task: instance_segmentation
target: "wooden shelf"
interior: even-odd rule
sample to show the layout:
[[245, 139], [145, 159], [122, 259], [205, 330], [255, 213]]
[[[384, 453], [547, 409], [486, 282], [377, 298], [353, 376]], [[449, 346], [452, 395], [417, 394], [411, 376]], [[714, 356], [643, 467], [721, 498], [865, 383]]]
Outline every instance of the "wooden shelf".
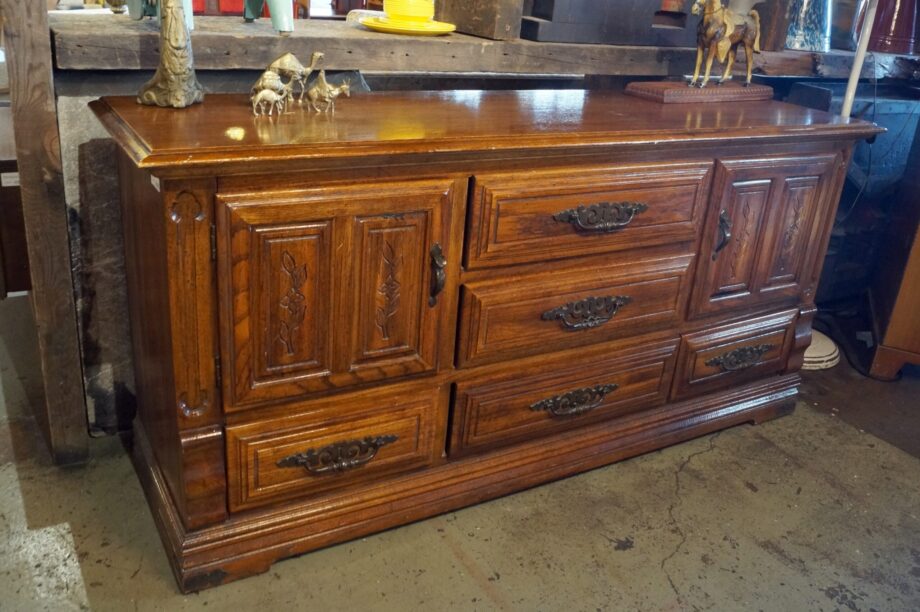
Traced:
[[[262, 69], [286, 50], [306, 59], [316, 49], [325, 52], [325, 68], [397, 73], [475, 73], [521, 75], [598, 75], [665, 76], [682, 74], [691, 71], [695, 49], [552, 43], [541, 43], [523, 40], [495, 41], [459, 34], [442, 37], [414, 37], [375, 33], [332, 20], [298, 20], [290, 37], [278, 36], [267, 19], [248, 24], [234, 17], [197, 17], [193, 40], [196, 67], [205, 70]], [[158, 30], [154, 20], [134, 21], [125, 16], [65, 14], [50, 14], [56, 68], [66, 70], [154, 70], [158, 60]], [[757, 73], [770, 76], [846, 78], [854, 55], [847, 52], [817, 53], [786, 51], [761, 53], [757, 57]], [[877, 54], [867, 59], [864, 76], [911, 78], [920, 68], [919, 59]]]

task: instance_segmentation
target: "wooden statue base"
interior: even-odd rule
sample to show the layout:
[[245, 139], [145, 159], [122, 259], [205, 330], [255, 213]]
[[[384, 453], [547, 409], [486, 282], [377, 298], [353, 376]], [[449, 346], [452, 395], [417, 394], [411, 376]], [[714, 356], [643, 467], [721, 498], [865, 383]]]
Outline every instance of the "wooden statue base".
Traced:
[[723, 84], [712, 79], [706, 88], [690, 87], [686, 81], [653, 81], [628, 83], [625, 92], [630, 95], [666, 104], [724, 102], [769, 100], [773, 98], [773, 89], [767, 85], [753, 84], [745, 87], [742, 81], [729, 81]]

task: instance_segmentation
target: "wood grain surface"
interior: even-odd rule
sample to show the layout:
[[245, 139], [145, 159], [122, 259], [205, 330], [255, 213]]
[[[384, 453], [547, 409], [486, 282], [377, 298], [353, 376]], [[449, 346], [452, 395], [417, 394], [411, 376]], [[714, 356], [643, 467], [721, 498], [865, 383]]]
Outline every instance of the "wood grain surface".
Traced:
[[65, 202], [59, 137], [53, 87], [51, 49], [48, 33], [48, 15], [44, 3], [0, 0], [11, 90], [11, 104], [20, 177], [22, 203], [31, 269], [32, 298], [38, 333], [46, 402], [36, 413], [56, 463], [81, 463], [87, 456], [89, 442], [79, 347], [69, 245], [67, 208]]
[[[325, 52], [324, 66], [328, 69], [399, 73], [412, 72], [583, 75], [677, 76], [691, 73], [696, 49], [533, 42], [525, 40], [493, 41], [457, 33], [442, 37], [416, 37], [378, 33], [327, 20], [295, 20], [295, 31], [288, 37], [279, 37], [267, 19], [245, 24], [240, 19], [221, 17], [196, 17], [192, 38], [196, 67], [201, 70], [262, 69], [287, 50], [304, 59], [317, 50]], [[76, 14], [58, 14], [50, 16], [57, 68], [71, 70], [153, 70], [157, 64], [158, 31], [153, 20], [134, 21], [125, 16], [88, 16]], [[826, 54], [794, 51], [764, 52], [755, 56], [755, 73], [770, 76], [811, 76], [847, 78], [852, 65], [853, 53], [837, 51]], [[918, 58], [873, 53], [865, 62], [863, 77], [909, 78], [920, 65]]]

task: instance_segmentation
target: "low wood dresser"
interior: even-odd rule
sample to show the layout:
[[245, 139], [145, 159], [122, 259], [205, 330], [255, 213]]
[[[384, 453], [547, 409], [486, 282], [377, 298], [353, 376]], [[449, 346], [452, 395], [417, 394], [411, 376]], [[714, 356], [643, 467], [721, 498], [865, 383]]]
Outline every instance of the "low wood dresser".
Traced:
[[264, 571], [279, 559], [533, 486], [733, 425], [769, 419], [792, 410], [804, 351], [809, 342], [816, 284], [852, 145], [880, 131], [874, 125], [777, 102], [664, 106], [611, 92], [570, 91], [373, 93], [340, 100], [333, 116], [298, 110], [279, 117], [253, 117], [246, 96], [209, 95], [204, 104], [181, 110], [142, 107], [127, 97], [104, 98], [91, 106], [118, 144], [139, 413], [135, 423], [135, 461], [181, 589], [189, 592]]

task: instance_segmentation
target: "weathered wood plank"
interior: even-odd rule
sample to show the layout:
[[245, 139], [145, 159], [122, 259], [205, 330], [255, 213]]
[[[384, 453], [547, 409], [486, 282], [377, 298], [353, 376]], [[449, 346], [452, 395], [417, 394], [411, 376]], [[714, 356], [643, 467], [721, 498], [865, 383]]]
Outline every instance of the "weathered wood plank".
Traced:
[[88, 439], [76, 320], [58, 131], [53, 88], [51, 51], [46, 8], [43, 2], [15, 0], [0, 0], [11, 90], [11, 104], [21, 187], [21, 195], [31, 269], [33, 307], [37, 326], [46, 404], [35, 411], [57, 463], [73, 463], [85, 460], [88, 453]]
[[[517, 74], [602, 74], [667, 75], [674, 60], [690, 65], [687, 50], [672, 52], [652, 47], [619, 47], [596, 45], [545, 44], [526, 41], [493, 41], [460, 34], [443, 37], [416, 37], [382, 34], [359, 29], [341, 22], [303, 20], [296, 22], [295, 31], [290, 37], [279, 37], [266, 19], [247, 25], [237, 18], [199, 17], [192, 38], [197, 69], [262, 69], [283, 52], [290, 51], [301, 57], [308, 57], [313, 50], [325, 52], [324, 67], [334, 70], [353, 69], [392, 72], [467, 72]], [[102, 26], [99, 16], [53, 15], [51, 20], [56, 54], [56, 67], [63, 69], [152, 69], [156, 67], [158, 37], [153, 21], [136, 22], [113, 16]]]
[[[531, 42], [526, 40], [492, 41], [456, 33], [446, 37], [410, 37], [370, 32], [337, 21], [297, 20], [291, 37], [279, 37], [266, 19], [246, 25], [241, 19], [229, 17], [198, 17], [192, 38], [197, 69], [208, 70], [262, 69], [283, 52], [289, 51], [306, 58], [315, 50], [325, 51], [325, 68], [333, 70], [359, 69], [365, 71], [396, 73], [452, 73], [465, 72], [530, 75], [536, 74], [654, 76], [680, 75], [691, 71], [694, 49]], [[96, 16], [60, 14], [50, 16], [55, 48], [56, 68], [71, 70], [155, 69], [158, 60], [156, 24], [151, 20], [136, 22], [122, 16]], [[847, 77], [854, 54], [842, 51], [825, 54], [793, 51], [765, 52], [756, 56], [756, 71], [766, 76]], [[895, 55], [876, 54], [867, 60], [863, 76], [910, 78], [920, 67], [918, 60]]]

